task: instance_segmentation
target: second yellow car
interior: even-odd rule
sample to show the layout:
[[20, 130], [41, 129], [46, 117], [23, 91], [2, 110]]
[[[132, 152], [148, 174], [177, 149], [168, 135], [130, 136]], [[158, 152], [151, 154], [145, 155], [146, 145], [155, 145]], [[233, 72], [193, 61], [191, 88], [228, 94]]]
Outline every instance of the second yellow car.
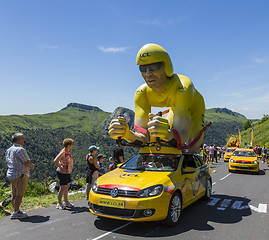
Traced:
[[258, 158], [256, 154], [253, 149], [239, 148], [237, 148], [233, 153], [229, 161], [229, 172], [236, 171], [246, 171], [253, 172], [257, 174], [259, 173], [259, 163]]
[[229, 160], [233, 153], [236, 148], [237, 147], [228, 147], [225, 152], [224, 155], [224, 162], [229, 162]]

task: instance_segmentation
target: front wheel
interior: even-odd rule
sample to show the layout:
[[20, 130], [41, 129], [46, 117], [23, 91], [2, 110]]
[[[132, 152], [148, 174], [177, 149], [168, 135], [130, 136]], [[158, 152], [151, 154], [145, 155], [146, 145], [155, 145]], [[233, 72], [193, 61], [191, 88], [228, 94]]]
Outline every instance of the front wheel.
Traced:
[[165, 225], [172, 226], [179, 224], [178, 223], [180, 218], [182, 206], [182, 200], [180, 194], [177, 192], [175, 192], [171, 198], [169, 205], [168, 213], [166, 219], [161, 222]]

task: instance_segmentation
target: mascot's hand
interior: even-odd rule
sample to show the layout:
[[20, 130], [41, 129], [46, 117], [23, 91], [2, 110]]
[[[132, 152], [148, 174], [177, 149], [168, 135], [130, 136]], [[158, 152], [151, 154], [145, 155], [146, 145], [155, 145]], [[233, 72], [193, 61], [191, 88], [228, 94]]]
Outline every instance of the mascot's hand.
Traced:
[[158, 137], [162, 139], [166, 139], [168, 134], [169, 124], [167, 119], [159, 116], [153, 115], [155, 114], [150, 113], [149, 115], [148, 130], [149, 131], [151, 136], [154, 137]]
[[118, 117], [118, 119], [113, 119], [110, 124], [109, 129], [109, 133], [112, 139], [118, 139], [120, 137], [126, 140], [128, 140], [130, 137], [131, 132], [130, 131], [129, 127], [126, 121], [123, 117]]

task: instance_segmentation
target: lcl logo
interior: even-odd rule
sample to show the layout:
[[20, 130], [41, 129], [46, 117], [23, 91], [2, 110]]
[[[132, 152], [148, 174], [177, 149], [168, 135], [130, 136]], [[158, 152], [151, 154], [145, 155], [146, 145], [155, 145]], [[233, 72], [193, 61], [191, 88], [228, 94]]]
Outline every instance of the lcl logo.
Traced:
[[150, 56], [149, 53], [142, 53], [144, 54], [140, 54], [140, 58], [146, 57]]
[[122, 178], [125, 178], [138, 177], [138, 174], [125, 174], [125, 173], [119, 176]]

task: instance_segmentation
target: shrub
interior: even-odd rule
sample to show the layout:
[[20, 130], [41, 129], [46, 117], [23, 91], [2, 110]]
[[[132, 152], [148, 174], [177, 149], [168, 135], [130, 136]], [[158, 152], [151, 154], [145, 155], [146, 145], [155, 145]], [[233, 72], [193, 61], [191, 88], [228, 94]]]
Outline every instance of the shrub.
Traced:
[[49, 193], [49, 187], [47, 186], [43, 183], [38, 182], [29, 180], [28, 183], [26, 191], [25, 196], [30, 196], [34, 197], [47, 194]]
[[252, 121], [250, 120], [246, 120], [248, 121], [244, 122], [243, 126], [243, 130], [246, 130], [252, 126]]

